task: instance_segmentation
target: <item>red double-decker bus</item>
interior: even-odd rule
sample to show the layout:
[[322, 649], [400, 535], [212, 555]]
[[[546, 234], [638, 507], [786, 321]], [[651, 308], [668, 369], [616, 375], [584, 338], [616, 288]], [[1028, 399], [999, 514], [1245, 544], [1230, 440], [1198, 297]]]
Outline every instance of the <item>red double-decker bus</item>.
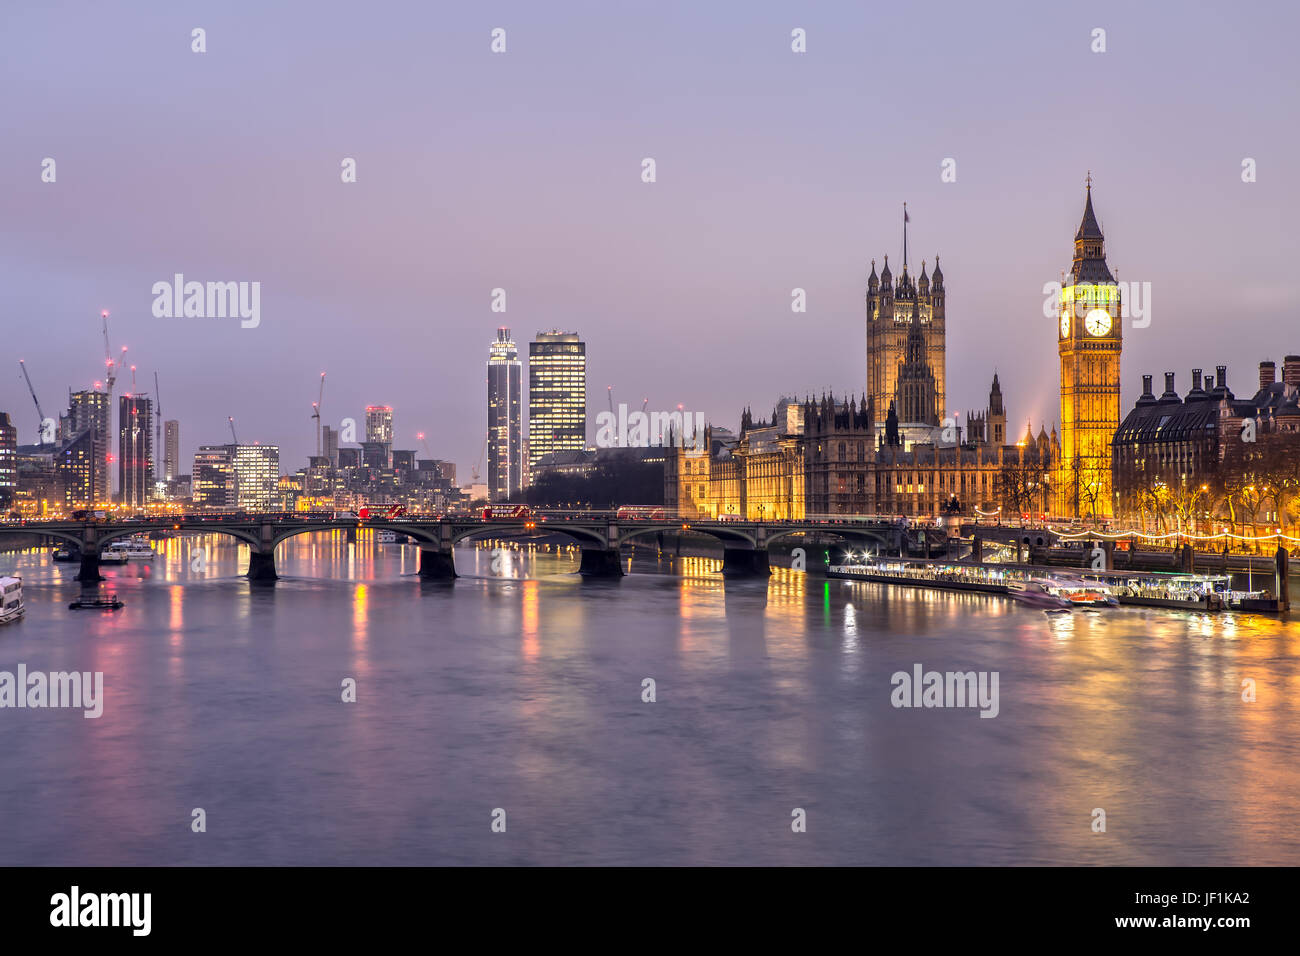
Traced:
[[406, 507], [399, 505], [394, 505], [384, 509], [377, 509], [373, 510], [365, 506], [359, 510], [358, 517], [362, 520], [366, 520], [372, 517], [387, 519], [392, 519], [404, 516], [406, 513]]
[[531, 517], [531, 512], [527, 505], [520, 505], [512, 506], [507, 505], [494, 509], [490, 507], [483, 509], [482, 516], [484, 520], [495, 519], [514, 519]]
[[620, 520], [661, 520], [667, 517], [663, 506], [623, 506], [616, 511], [616, 518]]

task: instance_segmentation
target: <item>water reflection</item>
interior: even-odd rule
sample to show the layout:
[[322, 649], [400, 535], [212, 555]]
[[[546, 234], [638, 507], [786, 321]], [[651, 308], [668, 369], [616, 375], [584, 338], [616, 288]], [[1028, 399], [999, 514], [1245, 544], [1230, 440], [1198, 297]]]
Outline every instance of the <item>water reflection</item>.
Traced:
[[[52, 564], [45, 550], [3, 556], [28, 582], [29, 617], [0, 631], [0, 668], [103, 670], [108, 698], [102, 720], [55, 712], [13, 714], [0, 761], [0, 842], [11, 862], [122, 863], [720, 862], [725, 863], [1300, 863], [1300, 743], [1300, 623], [1263, 617], [1130, 609], [1046, 616], [993, 596], [905, 590], [867, 582], [830, 581], [779, 568], [768, 578], [724, 580], [717, 560], [638, 551], [622, 582], [581, 581], [576, 550], [546, 542], [502, 549], [500, 541], [459, 548], [455, 582], [420, 581], [416, 548], [334, 533], [293, 538], [275, 554], [281, 580], [272, 588], [249, 588], [247, 547], [220, 536], [165, 539], [150, 567], [107, 568], [105, 586], [127, 601], [120, 613], [69, 612], [76, 566]], [[1001, 713], [992, 721], [968, 712], [893, 709], [889, 675], [919, 663], [928, 669], [999, 671]], [[158, 822], [205, 800], [220, 805], [229, 840], [197, 842], [173, 839]], [[508, 806], [528, 841], [487, 843], [477, 822], [483, 806]], [[825, 822], [802, 841], [787, 840], [789, 807], [811, 805]], [[1092, 808], [1107, 809], [1111, 834], [1091, 833]], [[340, 703], [340, 680], [358, 679], [358, 703]], [[657, 701], [641, 700], [644, 678], [657, 681]]]

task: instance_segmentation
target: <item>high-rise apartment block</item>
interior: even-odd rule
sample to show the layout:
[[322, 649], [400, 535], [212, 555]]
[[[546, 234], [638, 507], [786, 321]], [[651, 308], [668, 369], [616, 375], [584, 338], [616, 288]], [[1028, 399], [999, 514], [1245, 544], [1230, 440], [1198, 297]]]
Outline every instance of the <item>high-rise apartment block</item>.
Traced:
[[539, 332], [533, 342], [529, 343], [529, 383], [528, 462], [530, 471], [544, 455], [559, 451], [582, 451], [586, 444], [586, 361], [585, 346], [576, 333], [553, 330], [549, 333]]

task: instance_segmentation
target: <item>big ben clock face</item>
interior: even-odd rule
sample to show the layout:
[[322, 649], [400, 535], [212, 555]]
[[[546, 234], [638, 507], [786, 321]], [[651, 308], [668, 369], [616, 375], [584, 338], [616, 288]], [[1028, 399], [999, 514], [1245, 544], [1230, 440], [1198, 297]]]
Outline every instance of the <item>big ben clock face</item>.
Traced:
[[1062, 338], [1065, 338], [1069, 336], [1070, 323], [1070, 316], [1069, 311], [1062, 311], [1060, 322], [1060, 333]]
[[1104, 309], [1094, 309], [1087, 314], [1085, 327], [1088, 333], [1093, 336], [1104, 336], [1110, 332], [1112, 325], [1111, 315]]

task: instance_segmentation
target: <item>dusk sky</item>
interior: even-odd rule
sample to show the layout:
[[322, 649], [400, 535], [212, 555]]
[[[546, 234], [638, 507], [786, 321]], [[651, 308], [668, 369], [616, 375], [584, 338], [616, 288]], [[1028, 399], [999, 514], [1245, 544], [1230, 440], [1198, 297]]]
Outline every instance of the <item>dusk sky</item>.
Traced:
[[[198, 444], [227, 442], [232, 414], [241, 440], [280, 444], [284, 473], [307, 464], [319, 371], [327, 370], [324, 420], [362, 419], [366, 403], [393, 405], [397, 448], [415, 448], [423, 430], [435, 456], [457, 461], [463, 483], [485, 440], [485, 360], [497, 325], [510, 326], [523, 354], [537, 330], [576, 330], [588, 344], [590, 418], [614, 400], [703, 411], [709, 421], [735, 428], [743, 405], [765, 416], [780, 394], [865, 391], [864, 289], [872, 257], [902, 269], [901, 203], [908, 202], [913, 259], [941, 257], [947, 290], [949, 408], [982, 409], [997, 368], [1013, 435], [1059, 418], [1056, 322], [1043, 316], [1043, 287], [1069, 266], [1089, 169], [1111, 270], [1152, 287], [1151, 326], [1124, 330], [1122, 411], [1132, 406], [1144, 374], [1174, 370], [1185, 393], [1192, 368], [1224, 364], [1238, 396], [1253, 394], [1258, 362], [1300, 352], [1297, 264], [1297, 6], [1292, 3], [975, 3], [540, 3], [5, 3], [0, 9], [0, 304], [8, 369], [0, 378], [0, 409], [13, 415], [22, 443], [35, 441], [36, 415], [16, 364], [25, 359], [47, 416], [66, 406], [67, 392], [103, 377], [99, 311], [109, 308], [113, 349], [127, 344], [143, 390], [159, 372], [164, 417], [181, 420], [183, 470]], [[236, 319], [154, 318], [152, 285], [179, 272], [194, 281], [260, 281], [261, 326], [245, 330]], [[507, 30], [507, 53], [490, 52], [492, 28]], [[808, 312], [791, 313], [792, 288], [807, 290]], [[339, 181], [343, 158], [356, 158], [357, 183]], [[507, 313], [489, 310], [494, 287], [507, 290]], [[207, 52], [191, 53], [192, 28], [206, 29]], [[657, 183], [641, 182], [642, 158], [656, 159]], [[807, 30], [807, 53], [791, 52], [793, 28]], [[941, 162], [956, 159], [956, 182], [940, 182]], [[57, 161], [57, 182], [40, 180], [45, 157]], [[1242, 182], [1242, 159], [1256, 160], [1257, 182]], [[1096, 27], [1106, 29], [1106, 53], [1091, 52]]]

